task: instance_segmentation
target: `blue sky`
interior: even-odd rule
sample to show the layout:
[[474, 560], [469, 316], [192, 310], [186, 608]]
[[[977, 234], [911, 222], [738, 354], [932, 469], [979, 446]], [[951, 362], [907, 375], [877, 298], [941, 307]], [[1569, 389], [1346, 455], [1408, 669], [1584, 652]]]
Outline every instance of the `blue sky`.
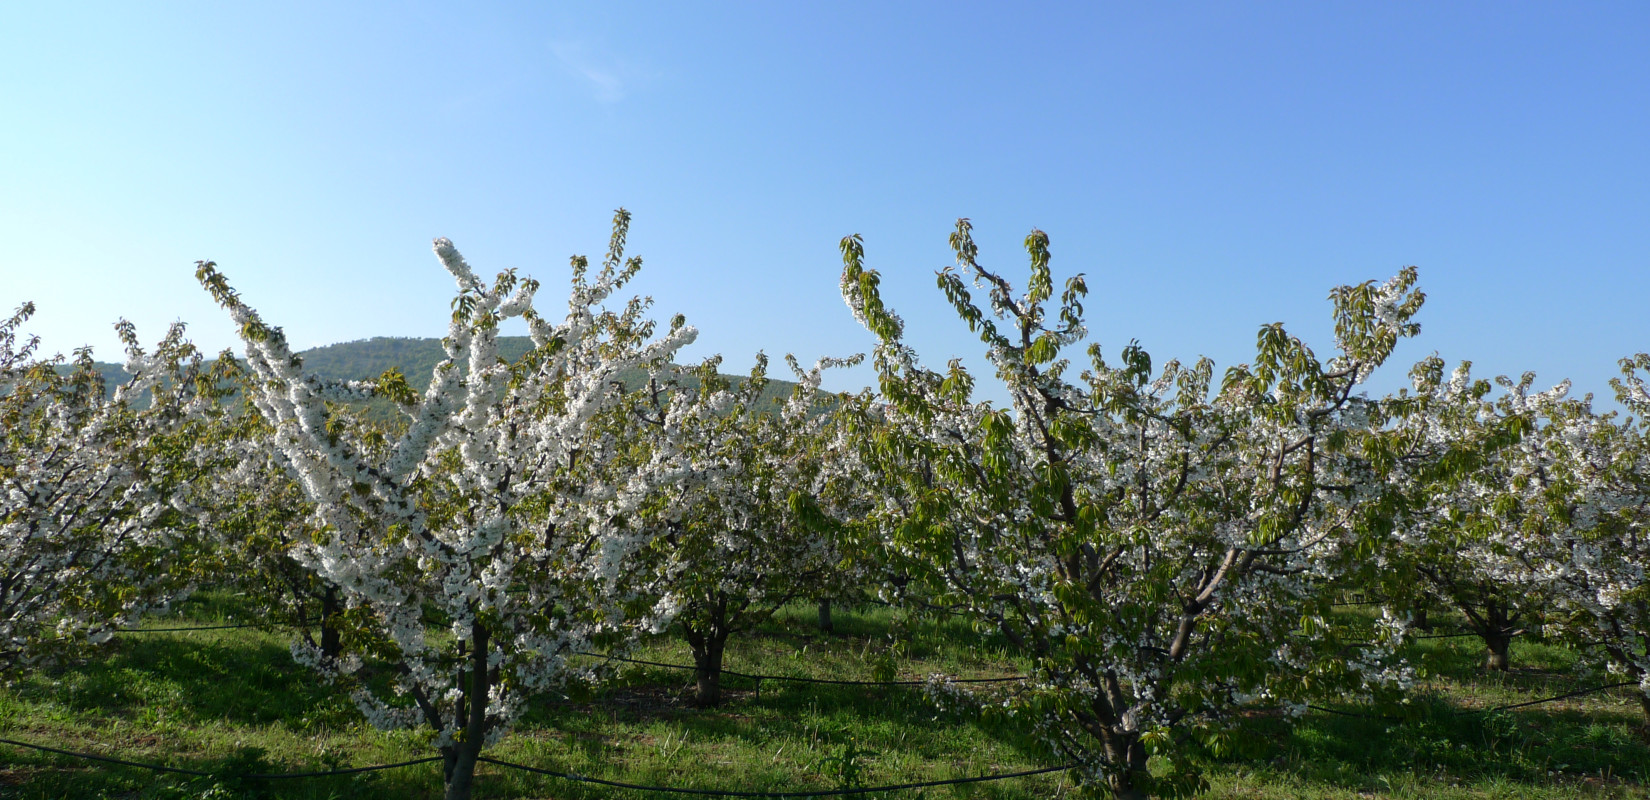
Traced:
[[[690, 356], [721, 352], [742, 372], [757, 349], [808, 359], [869, 349], [837, 294], [840, 237], [858, 232], [917, 348], [936, 366], [979, 349], [933, 287], [933, 270], [952, 261], [946, 239], [957, 217], [973, 218], [984, 264], [1023, 278], [1023, 238], [1034, 226], [1050, 233], [1056, 275], [1087, 274], [1091, 336], [1111, 355], [1136, 338], [1159, 360], [1208, 354], [1223, 366], [1248, 359], [1258, 324], [1281, 320], [1327, 355], [1329, 288], [1419, 266], [1428, 300], [1421, 337], [1401, 350], [1379, 387], [1399, 386], [1408, 364], [1434, 351], [1489, 374], [1531, 371], [1606, 396], [1616, 359], [1650, 347], [1650, 4], [1072, 4], [1030, 11], [952, 3], [427, 5], [6, 3], [0, 11], [0, 305], [39, 304], [31, 329], [52, 352], [90, 344], [107, 360], [118, 355], [111, 323], [125, 316], [152, 342], [177, 318], [208, 351], [235, 343], [227, 320], [193, 281], [193, 261], [213, 258], [245, 297], [302, 347], [381, 335], [441, 336], [453, 287], [428, 250], [431, 237], [448, 236], [484, 275], [511, 266], [541, 279], [540, 309], [560, 309], [569, 254], [601, 255], [616, 206], [635, 213], [630, 250], [647, 261], [634, 290], [654, 296], [659, 318], [681, 311], [703, 331]], [[871, 380], [864, 367], [827, 384], [849, 389]]]

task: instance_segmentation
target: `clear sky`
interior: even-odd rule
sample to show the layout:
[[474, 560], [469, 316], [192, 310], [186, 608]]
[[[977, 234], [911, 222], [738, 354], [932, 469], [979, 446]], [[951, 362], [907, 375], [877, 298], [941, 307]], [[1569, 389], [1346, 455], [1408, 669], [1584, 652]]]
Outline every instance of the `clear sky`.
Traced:
[[[228, 321], [193, 280], [193, 262], [212, 258], [251, 304], [302, 347], [377, 336], [442, 336], [453, 289], [428, 243], [447, 235], [483, 275], [511, 266], [542, 280], [541, 310], [560, 310], [569, 254], [601, 255], [615, 207], [634, 212], [630, 251], [647, 261], [634, 289], [655, 298], [659, 318], [681, 311], [703, 331], [690, 356], [725, 353], [729, 372], [746, 370], [753, 352], [841, 355], [870, 348], [838, 296], [839, 238], [859, 232], [914, 343], [932, 365], [980, 350], [932, 285], [956, 217], [973, 218], [984, 264], [1024, 278], [1023, 236], [1035, 226], [1050, 233], [1056, 276], [1088, 274], [1090, 331], [1110, 355], [1137, 338], [1158, 360], [1209, 354], [1223, 367], [1250, 357], [1258, 324], [1281, 320], [1328, 354], [1328, 289], [1418, 265], [1428, 300], [1421, 338], [1401, 350], [1383, 385], [1398, 386], [1409, 363], [1434, 351], [1492, 374], [1531, 371], [1606, 396], [1617, 358], [1650, 348], [1650, 3], [1070, 3], [1034, 11], [967, 3], [489, 4], [8, 2], [0, 16], [0, 306], [37, 302], [33, 331], [51, 352], [92, 344], [101, 358], [118, 360], [112, 322], [126, 316], [153, 342], [177, 318], [209, 352], [235, 343]], [[863, 367], [828, 384], [847, 389], [871, 380]]]

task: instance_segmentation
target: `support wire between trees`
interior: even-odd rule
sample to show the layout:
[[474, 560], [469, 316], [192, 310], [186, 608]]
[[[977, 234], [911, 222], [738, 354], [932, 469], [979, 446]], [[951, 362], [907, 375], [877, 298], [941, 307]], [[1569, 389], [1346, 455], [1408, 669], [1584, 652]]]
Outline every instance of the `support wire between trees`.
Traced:
[[[534, 767], [484, 756], [480, 756], [478, 761], [509, 769], [572, 781], [647, 792], [723, 797], [770, 797], [777, 798], [843, 796], [960, 784], [991, 782], [1074, 769], [1076, 764], [989, 775], [868, 787], [791, 791], [748, 791], [699, 789], [635, 784]], [[224, 779], [261, 780], [331, 777], [401, 768], [441, 761], [443, 756], [434, 756], [387, 764], [329, 770], [288, 773], [250, 774], [189, 769], [122, 759], [67, 750], [0, 737], [0, 743], [86, 760], [113, 764], [164, 773]]]
[[247, 774], [198, 770], [127, 760], [94, 754], [67, 750], [0, 737], [0, 743], [62, 755], [80, 759], [108, 763], [163, 773], [187, 775], [197, 777], [234, 778], [252, 780], [270, 780], [327, 777], [373, 772], [423, 764], [442, 760], [442, 756], [433, 756], [393, 763], [360, 767], [289, 773], [257, 773]]
[[[1610, 689], [1638, 685], [1636, 681], [1624, 681], [1578, 690], [1555, 696], [1517, 703], [1479, 709], [1465, 709], [1453, 711], [1446, 716], [1460, 717], [1491, 713], [1539, 705], [1569, 698], [1602, 692]], [[1308, 704], [1306, 708], [1315, 711], [1340, 716], [1386, 721], [1403, 722], [1413, 721], [1414, 717], [1407, 717], [1349, 711]]]
[[[1075, 769], [1076, 764], [989, 775], [868, 787], [791, 791], [752, 791], [696, 789], [635, 784], [552, 770], [481, 756], [479, 762], [560, 779], [639, 791], [717, 797], [762, 797], [785, 798], [844, 796], [962, 784], [989, 782]], [[199, 770], [148, 763], [68, 750], [1, 737], [0, 743], [81, 759], [165, 773], [226, 779], [261, 780], [331, 777], [395, 769], [441, 761], [440, 755], [386, 764], [328, 770], [287, 773], [239, 773]], [[1460, 717], [1524, 708], [1637, 684], [1629, 680], [1574, 691], [1551, 697], [1482, 709], [1467, 709], [1454, 712], [1447, 716]], [[1339, 716], [1408, 723], [1409, 718], [1349, 711], [1308, 704], [1310, 710]], [[682, 666], [648, 662], [637, 662], [656, 666], [675, 667]], [[821, 683], [845, 683], [820, 679], [804, 679]], [[852, 685], [878, 685], [873, 682], [846, 682]], [[1004, 679], [972, 679], [978, 681]]]

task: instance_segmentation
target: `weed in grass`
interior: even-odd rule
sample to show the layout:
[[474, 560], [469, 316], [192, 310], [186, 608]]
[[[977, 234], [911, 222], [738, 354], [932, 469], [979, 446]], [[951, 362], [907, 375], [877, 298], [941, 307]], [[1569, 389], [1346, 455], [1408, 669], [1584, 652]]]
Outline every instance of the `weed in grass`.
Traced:
[[870, 758], [876, 756], [875, 752], [861, 747], [858, 738], [844, 730], [840, 735], [846, 740], [834, 746], [826, 748], [827, 754], [816, 759], [813, 765], [814, 770], [821, 773], [838, 789], [857, 789], [865, 786], [866, 766], [865, 762]]
[[674, 735], [674, 742], [672, 732], [667, 730], [661, 740], [657, 744], [659, 762], [669, 765], [675, 761], [687, 743], [689, 734], [685, 730]]

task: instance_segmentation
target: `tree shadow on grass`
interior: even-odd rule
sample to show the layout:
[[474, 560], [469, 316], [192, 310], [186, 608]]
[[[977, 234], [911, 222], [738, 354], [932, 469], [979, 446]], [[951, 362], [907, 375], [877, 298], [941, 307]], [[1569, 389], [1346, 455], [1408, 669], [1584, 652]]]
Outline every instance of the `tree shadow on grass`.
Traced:
[[1414, 776], [1462, 784], [1503, 782], [1542, 788], [1564, 780], [1579, 783], [1585, 779], [1643, 787], [1650, 784], [1650, 751], [1630, 715], [1538, 707], [1475, 714], [1435, 693], [1416, 696], [1406, 709], [1382, 709], [1369, 712], [1403, 717], [1397, 720], [1314, 713], [1290, 725], [1282, 719], [1258, 715], [1244, 720], [1237, 738], [1247, 746], [1215, 763], [1255, 767], [1307, 782], [1319, 782], [1351, 790], [1376, 790], [1384, 779]]
[[69, 757], [35, 752], [25, 753], [15, 758], [7, 752], [0, 780], [0, 796], [13, 800], [58, 800], [62, 798], [120, 798], [124, 800], [181, 800], [206, 797], [281, 800], [334, 800], [345, 797], [366, 800], [416, 800], [439, 797], [441, 785], [439, 765], [419, 765], [394, 771], [280, 779], [247, 778], [253, 774], [297, 773], [335, 769], [343, 764], [325, 759], [300, 763], [273, 763], [258, 748], [243, 748], [220, 758], [162, 759], [168, 766], [208, 773], [204, 775], [167, 774], [133, 767], [79, 761]]
[[976, 718], [939, 710], [918, 686], [858, 686], [764, 680], [758, 689], [749, 678], [727, 677], [727, 703], [705, 710], [689, 705], [691, 674], [660, 668], [635, 669], [586, 697], [540, 700], [522, 720], [523, 728], [540, 727], [586, 738], [617, 723], [633, 725], [664, 721], [696, 738], [737, 739], [757, 749], [775, 742], [821, 737], [822, 732], [856, 731], [872, 749], [898, 748], [930, 760], [954, 757], [954, 741], [935, 729], [955, 729], [972, 725], [1027, 760], [1040, 762], [1047, 757], [1026, 730], [1010, 725], [982, 723]]
[[275, 643], [266, 635], [247, 632], [230, 637], [198, 637], [160, 633], [127, 634], [109, 648], [82, 662], [41, 675], [20, 687], [19, 696], [28, 701], [54, 703], [72, 711], [139, 720], [163, 717], [183, 723], [223, 722], [250, 725], [278, 724], [308, 731], [322, 724], [346, 724], [360, 718], [351, 703], [338, 692], [317, 680], [313, 672], [294, 662], [288, 647]]

